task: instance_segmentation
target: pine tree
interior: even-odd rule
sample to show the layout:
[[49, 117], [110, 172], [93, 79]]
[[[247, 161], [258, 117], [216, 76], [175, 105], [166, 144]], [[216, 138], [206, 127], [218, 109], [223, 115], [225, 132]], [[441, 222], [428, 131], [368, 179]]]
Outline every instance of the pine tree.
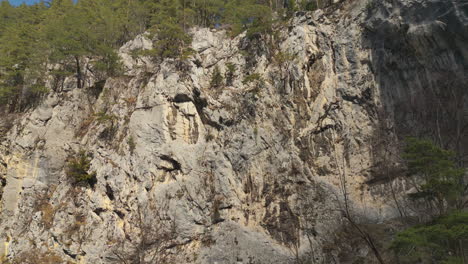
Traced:
[[226, 7], [227, 11], [225, 21], [232, 25], [232, 33], [236, 35], [244, 31], [247, 31], [247, 36], [252, 37], [258, 34], [266, 34], [271, 33], [272, 28], [272, 15], [271, 10], [268, 6], [259, 4], [252, 0], [233, 0], [228, 3]]
[[150, 31], [155, 35], [154, 50], [150, 51], [150, 55], [161, 58], [177, 58], [183, 55], [185, 55], [188, 50], [188, 46], [191, 41], [191, 37], [185, 32], [183, 23], [184, 17], [183, 7], [179, 1], [165, 0], [161, 0], [157, 2], [148, 2], [147, 4], [152, 16], [151, 21], [152, 25]]
[[[102, 79], [108, 76], [120, 74], [120, 62], [116, 50], [127, 41], [146, 31], [153, 33], [155, 49], [146, 53], [158, 58], [169, 58], [184, 59], [191, 55], [189, 29], [194, 26], [209, 27], [216, 27], [224, 23], [231, 27], [233, 36], [246, 31], [249, 38], [272, 33], [273, 17], [278, 17], [284, 10], [288, 10], [289, 14], [297, 10], [296, 1], [283, 0], [279, 1], [265, 0], [91, 0], [48, 0], [32, 5], [21, 5], [17, 7], [10, 5], [8, 1], [0, 1], [0, 89], [0, 100], [13, 108], [30, 95], [43, 90], [44, 78], [47, 74], [47, 65], [54, 65], [55, 69], [50, 74], [60, 79], [74, 74], [76, 78], [76, 87], [83, 87], [85, 78], [84, 62], [92, 61], [92, 71], [95, 77]], [[301, 8], [310, 9], [309, 3], [315, 3], [319, 7], [321, 2], [317, 0], [306, 0], [297, 2]]]
[[52, 2], [47, 14], [48, 17], [54, 17], [55, 19], [49, 19], [45, 25], [46, 37], [50, 46], [50, 59], [52, 63], [57, 63], [62, 64], [64, 68], [74, 63], [74, 70], [76, 75], [77, 87], [79, 88], [83, 87], [82, 65], [82, 57], [86, 55], [90, 55], [90, 49], [93, 44], [93, 40], [89, 34], [87, 34], [90, 29], [90, 19], [87, 13], [75, 7], [72, 0], [60, 0]]
[[218, 88], [222, 86], [223, 82], [223, 76], [222, 76], [218, 66], [216, 66], [212, 74], [211, 83], [210, 81], [210, 86], [213, 88]]
[[452, 208], [457, 206], [465, 188], [463, 182], [464, 169], [458, 167], [454, 161], [455, 156], [453, 152], [441, 149], [434, 145], [428, 140], [424, 140], [413, 138], [409, 138], [402, 158], [406, 160], [410, 176], [419, 177], [421, 184], [416, 185], [417, 192], [411, 194], [411, 198], [416, 199], [423, 199], [430, 205], [434, 204], [438, 210], [440, 215], [442, 215]]
[[410, 177], [417, 177], [416, 192], [409, 196], [414, 199], [426, 201], [430, 208], [434, 206], [439, 210], [435, 216], [429, 215], [430, 220], [423, 224], [408, 228], [397, 234], [390, 247], [395, 253], [401, 263], [462, 263], [466, 262], [465, 250], [468, 239], [468, 214], [465, 210], [465, 193], [467, 186], [463, 180], [464, 170], [456, 165], [453, 152], [441, 149], [428, 140], [409, 138], [406, 145], [403, 156], [408, 166], [408, 173]]
[[22, 100], [26, 100], [28, 96], [33, 95], [38, 91], [44, 91], [38, 88], [42, 85], [38, 80], [45, 68], [45, 62], [46, 58], [44, 54], [37, 51], [45, 49], [45, 45], [42, 39], [41, 33], [39, 25], [42, 21], [45, 8], [41, 3], [33, 6], [22, 5], [16, 8], [13, 13], [8, 15], [4, 11], [11, 11], [11, 6], [2, 3], [0, 7], [3, 15], [8, 17], [5, 23], [3, 24], [4, 28], [0, 36], [0, 69], [0, 99], [1, 103], [10, 105], [11, 109], [16, 109], [18, 103]]
[[399, 260], [399, 263], [444, 263], [449, 264], [464, 263], [466, 260], [464, 251], [468, 245], [468, 212], [455, 212], [446, 216], [438, 218], [429, 223], [409, 228], [397, 234], [390, 247], [395, 253]]

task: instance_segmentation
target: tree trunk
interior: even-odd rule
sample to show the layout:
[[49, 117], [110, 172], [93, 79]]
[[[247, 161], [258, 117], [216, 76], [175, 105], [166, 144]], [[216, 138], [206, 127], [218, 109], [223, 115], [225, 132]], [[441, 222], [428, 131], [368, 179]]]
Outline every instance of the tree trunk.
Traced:
[[[344, 211], [345, 217], [354, 229], [358, 232], [360, 236], [364, 241], [373, 253], [376, 258], [380, 264], [385, 264], [385, 263], [373, 239], [370, 234], [361, 228], [358, 223], [355, 222], [353, 217], [351, 213], [351, 209], [349, 205], [348, 195], [347, 191], [346, 166], [346, 161], [343, 156], [342, 164], [342, 170], [339, 164], [336, 149], [334, 146], [334, 156], [335, 162], [338, 168], [340, 180], [340, 188], [342, 192], [344, 203]], [[333, 132], [332, 137], [336, 146], [336, 137]]]
[[81, 67], [80, 63], [79, 58], [78, 56], [75, 56], [76, 67], [77, 81], [77, 88], [82, 88], [82, 82], [83, 84], [82, 78]]

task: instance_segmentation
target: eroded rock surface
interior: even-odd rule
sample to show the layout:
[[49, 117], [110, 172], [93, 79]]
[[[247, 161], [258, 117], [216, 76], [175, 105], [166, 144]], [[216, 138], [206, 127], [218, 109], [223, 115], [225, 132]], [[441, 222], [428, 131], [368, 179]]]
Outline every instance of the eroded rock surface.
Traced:
[[[293, 263], [298, 255], [323, 263], [347, 263], [359, 257], [372, 264], [373, 255], [362, 242], [347, 243], [338, 231], [345, 224], [343, 190], [347, 193], [354, 215], [359, 221], [376, 224], [390, 221], [401, 214], [393, 196], [402, 201], [406, 186], [400, 179], [399, 142], [405, 135], [438, 133], [441, 139], [468, 123], [462, 113], [468, 109], [466, 82], [468, 58], [467, 4], [460, 1], [422, 1], [398, 0], [369, 5], [366, 1], [345, 1], [328, 10], [297, 14], [275, 39], [266, 37], [249, 40], [243, 35], [231, 39], [224, 31], [193, 29], [193, 45], [196, 55], [184, 62], [169, 60], [157, 64], [149, 58], [130, 56], [133, 49], [151, 49], [152, 42], [141, 36], [121, 48], [120, 53], [126, 69], [126, 76], [107, 79], [102, 90], [97, 93], [92, 84], [83, 89], [71, 88], [51, 93], [38, 107], [17, 118], [13, 126], [6, 131], [0, 147], [1, 253], [10, 259], [28, 258], [32, 254], [46, 255], [74, 263]], [[92, 187], [72, 185], [66, 175], [67, 158], [77, 155], [82, 149], [91, 155], [91, 170], [96, 173], [97, 183]], [[216, 67], [222, 72], [225, 84], [220, 87], [212, 87], [210, 82]], [[457, 148], [468, 150], [466, 132], [461, 130]], [[438, 113], [445, 101], [434, 101], [441, 96], [455, 104]], [[235, 71], [229, 71], [228, 65], [235, 65]]]

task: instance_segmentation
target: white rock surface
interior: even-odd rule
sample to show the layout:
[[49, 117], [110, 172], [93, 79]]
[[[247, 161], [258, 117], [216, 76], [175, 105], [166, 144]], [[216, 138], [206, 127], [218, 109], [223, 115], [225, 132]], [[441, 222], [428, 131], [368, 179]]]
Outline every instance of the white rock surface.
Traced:
[[[312, 250], [317, 263], [349, 263], [344, 259], [361, 257], [372, 264], [372, 254], [362, 242], [350, 243], [339, 239], [339, 230], [345, 221], [342, 217], [343, 204], [342, 183], [344, 174], [352, 209], [358, 220], [364, 223], [383, 223], [399, 216], [390, 190], [395, 189], [401, 202], [409, 186], [395, 178], [402, 175], [398, 160], [400, 139], [411, 131], [423, 131], [434, 124], [430, 114], [419, 118], [428, 112], [431, 95], [447, 87], [436, 87], [449, 75], [453, 81], [453, 90], [466, 81], [467, 53], [467, 19], [453, 9], [460, 4], [454, 0], [444, 2], [403, 0], [379, 3], [368, 12], [364, 1], [342, 1], [333, 13], [327, 15], [321, 10], [312, 13], [298, 14], [273, 42], [278, 48], [273, 52], [267, 40], [248, 40], [243, 34], [231, 40], [224, 31], [194, 29], [192, 48], [198, 53], [185, 62], [183, 71], [177, 62], [168, 59], [157, 65], [148, 57], [131, 57], [134, 49], [151, 49], [152, 43], [142, 34], [118, 51], [126, 68], [126, 76], [107, 79], [103, 90], [97, 98], [91, 96], [88, 89], [76, 89], [71, 80], [63, 90], [51, 93], [41, 105], [18, 118], [0, 145], [1, 212], [0, 223], [0, 255], [11, 260], [27, 259], [31, 253], [54, 255], [67, 263], [140, 263], [221, 263], [294, 263], [296, 253], [310, 259]], [[71, 185], [66, 176], [66, 159], [76, 155], [82, 149], [92, 154], [91, 169], [97, 174], [95, 188]], [[218, 88], [210, 87], [211, 75], [217, 66], [224, 75], [228, 62], [237, 66], [230, 85]], [[294, 59], [279, 64], [273, 59], [278, 50]], [[264, 82], [243, 83], [245, 77], [255, 73], [260, 74]], [[449, 42], [453, 33], [465, 36], [464, 40]], [[448, 16], [431, 11], [446, 8]], [[96, 113], [105, 113], [107, 119], [100, 120]]]

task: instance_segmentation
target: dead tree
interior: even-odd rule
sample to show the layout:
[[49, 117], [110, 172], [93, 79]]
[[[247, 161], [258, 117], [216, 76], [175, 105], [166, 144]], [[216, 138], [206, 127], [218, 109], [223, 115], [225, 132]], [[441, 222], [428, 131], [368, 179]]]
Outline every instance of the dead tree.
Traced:
[[[117, 259], [116, 263], [127, 264], [144, 264], [167, 263], [169, 257], [167, 252], [174, 244], [176, 226], [174, 220], [167, 216], [167, 205], [157, 208], [150, 206], [145, 206], [139, 205], [134, 221], [135, 221], [135, 225], [138, 230], [138, 235], [132, 239], [129, 235], [126, 234], [123, 240], [119, 242], [118, 246], [113, 250], [113, 254]], [[153, 212], [151, 221], [147, 221], [148, 211]], [[127, 244], [130, 248], [130, 250], [125, 250], [128, 249]]]
[[344, 154], [341, 163], [341, 170], [340, 168], [340, 164], [338, 160], [336, 148], [337, 141], [333, 139], [334, 151], [334, 158], [337, 168], [339, 172], [340, 184], [340, 191], [343, 199], [344, 207], [343, 212], [344, 216], [352, 227], [357, 231], [359, 235], [373, 253], [380, 264], [385, 264], [385, 263], [373, 239], [369, 233], [359, 225], [359, 224], [355, 219], [351, 211], [348, 190], [347, 192], [346, 161]]

